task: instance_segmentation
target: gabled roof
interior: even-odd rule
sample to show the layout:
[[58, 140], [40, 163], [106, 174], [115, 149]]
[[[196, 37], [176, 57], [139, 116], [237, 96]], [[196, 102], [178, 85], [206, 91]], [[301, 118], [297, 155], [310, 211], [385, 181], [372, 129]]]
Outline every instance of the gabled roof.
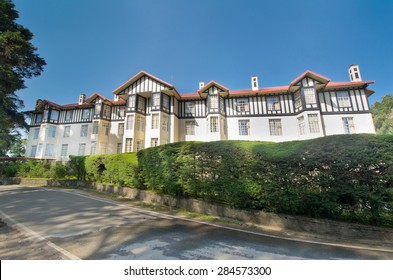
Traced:
[[311, 77], [311, 78], [320, 82], [324, 84], [330, 82], [330, 79], [324, 76], [309, 70], [307, 70], [299, 76], [290, 83], [290, 86], [293, 86], [300, 82], [304, 77]]
[[150, 77], [151, 79], [155, 80], [160, 83], [161, 83], [170, 88], [174, 88], [174, 86], [173, 85], [154, 76], [144, 71], [141, 71], [135, 75], [123, 84], [114, 90], [113, 93], [116, 94], [120, 93], [121, 91], [136, 81], [144, 76]]
[[119, 96], [119, 100], [116, 101], [112, 100], [109, 99], [99, 93], [95, 92], [97, 93], [93, 93], [87, 100], [86, 98], [86, 103], [91, 103], [94, 99], [98, 97], [99, 98], [103, 100], [106, 104], [117, 105], [125, 104], [126, 102], [125, 100], [120, 97]]
[[210, 88], [210, 87], [215, 86], [219, 88], [223, 91], [228, 91], [230, 90], [226, 87], [217, 82], [212, 80], [213, 81], [208, 82], [205, 86], [198, 90], [200, 91], [197, 92], [201, 93], [204, 92]]
[[35, 108], [35, 110], [40, 110], [47, 104], [51, 107], [60, 110], [74, 109], [83, 108], [88, 108], [93, 106], [92, 103], [93, 100], [98, 97], [99, 98], [103, 100], [106, 104], [111, 105], [125, 105], [126, 101], [123, 99], [119, 97], [119, 100], [115, 101], [114, 100], [110, 100], [99, 93], [94, 93], [88, 98], [87, 98], [85, 102], [81, 104], [77, 103], [62, 105], [57, 104], [53, 102], [47, 100], [43, 100], [38, 103]]

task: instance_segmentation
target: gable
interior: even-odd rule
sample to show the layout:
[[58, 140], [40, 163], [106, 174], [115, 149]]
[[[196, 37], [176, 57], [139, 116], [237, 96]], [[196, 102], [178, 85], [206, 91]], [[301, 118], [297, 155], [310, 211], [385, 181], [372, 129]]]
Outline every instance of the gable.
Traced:
[[134, 94], [144, 92], [159, 92], [164, 90], [168, 90], [173, 88], [173, 86], [165, 81], [161, 80], [154, 76], [143, 71], [141, 71], [125, 83], [112, 92], [119, 95]]

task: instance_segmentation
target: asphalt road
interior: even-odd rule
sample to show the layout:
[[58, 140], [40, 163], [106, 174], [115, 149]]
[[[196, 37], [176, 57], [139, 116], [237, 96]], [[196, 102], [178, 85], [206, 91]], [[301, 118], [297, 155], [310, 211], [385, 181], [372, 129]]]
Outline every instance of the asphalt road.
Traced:
[[55, 189], [14, 186], [0, 186], [0, 214], [4, 220], [38, 242], [43, 242], [57, 253], [67, 259], [151, 259], [155, 260], [174, 259], [188, 260], [193, 259], [233, 259], [237, 260], [252, 259], [277, 259], [281, 260], [294, 259], [393, 259], [393, 252], [358, 248], [327, 245], [273, 237], [256, 232], [215, 224], [211, 225], [182, 217], [169, 215], [144, 209], [129, 203], [124, 203], [73, 190]]

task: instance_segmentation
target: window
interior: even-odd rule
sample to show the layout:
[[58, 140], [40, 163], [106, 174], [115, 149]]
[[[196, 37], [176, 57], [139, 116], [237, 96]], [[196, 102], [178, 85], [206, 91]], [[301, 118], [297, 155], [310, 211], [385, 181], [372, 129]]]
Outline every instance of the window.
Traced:
[[345, 134], [351, 134], [355, 133], [355, 125], [353, 119], [353, 117], [344, 117], [343, 119], [342, 117], [343, 123], [343, 125]]
[[249, 135], [250, 133], [250, 121], [248, 120], [239, 120], [238, 123], [239, 131], [239, 135]]
[[146, 102], [145, 98], [144, 98], [140, 96], [138, 96], [138, 111], [143, 112], [145, 112], [145, 108]]
[[155, 147], [159, 145], [158, 140], [158, 138], [151, 138], [151, 145], [149, 146], [154, 147]]
[[349, 96], [348, 92], [337, 92], [337, 98], [338, 106], [342, 108], [345, 107], [351, 107]]
[[124, 134], [124, 123], [119, 123], [118, 128], [118, 136], [123, 136]]
[[45, 157], [52, 157], [53, 155], [54, 148], [54, 144], [46, 144], [45, 151]]
[[185, 114], [195, 114], [195, 102], [191, 101], [187, 101], [186, 103], [185, 101]]
[[86, 144], [84, 143], [80, 143], [79, 146], [78, 152], [78, 156], [84, 156], [85, 154]]
[[104, 105], [103, 108], [103, 117], [110, 118], [110, 114], [111, 110], [110, 111], [110, 106], [106, 105]]
[[130, 95], [128, 98], [128, 107], [135, 108], [135, 97], [136, 99], [135, 95]]
[[122, 143], [118, 143], [117, 146], [117, 153], [122, 153], [123, 144]]
[[38, 146], [35, 145], [31, 146], [30, 157], [33, 158], [35, 157], [37, 151], [37, 147]]
[[50, 116], [50, 120], [53, 121], [58, 121], [59, 115], [59, 111], [55, 110], [52, 110]]
[[169, 117], [164, 115], [162, 117], [162, 130], [165, 131], [169, 131]]
[[72, 121], [73, 113], [73, 111], [69, 110], [67, 112], [66, 110], [65, 117], [65, 121]]
[[219, 132], [219, 130], [218, 117], [214, 116], [215, 117], [210, 117], [210, 132]]
[[298, 126], [299, 133], [300, 135], [304, 135], [305, 133], [305, 121], [304, 116], [299, 117], [297, 118]]
[[188, 135], [195, 135], [195, 121], [186, 121], [185, 124], [185, 134]]
[[71, 126], [65, 126], [64, 128], [64, 132], [63, 137], [66, 137], [64, 138], [69, 137], [70, 137], [70, 134]]
[[37, 152], [36, 155], [37, 157], [41, 157], [42, 156], [43, 144], [39, 144], [37, 148]]
[[168, 96], [165, 94], [162, 95], [163, 99], [162, 103], [163, 105], [163, 109], [167, 111], [169, 111], [170, 105], [170, 103], [169, 96]]
[[132, 130], [134, 127], [133, 128], [134, 124], [134, 115], [128, 115], [126, 121], [126, 130]]
[[35, 128], [34, 130], [33, 139], [38, 139], [39, 136], [40, 128]]
[[110, 128], [110, 124], [109, 123], [105, 123], [103, 124], [104, 130], [104, 132], [106, 136], [109, 136]]
[[152, 114], [152, 119], [151, 128], [154, 129], [159, 129], [159, 114]]
[[95, 111], [94, 114], [96, 115], [100, 115], [102, 106], [101, 103], [96, 103], [95, 107]]
[[218, 95], [212, 95], [210, 96], [209, 97], [209, 109], [218, 109]]
[[93, 127], [92, 134], [94, 135], [98, 134], [99, 128], [99, 124], [96, 120], [94, 123], [93, 121]]
[[225, 105], [224, 98], [220, 97], [220, 109], [221, 113], [225, 114]]
[[[355, 72], [355, 78], [358, 79], [359, 79], [359, 73], [357, 72]], [[355, 67], [355, 71], [358, 71], [356, 69]]]
[[41, 113], [42, 114], [37, 114], [36, 117], [35, 123], [41, 123], [43, 118], [43, 114]]
[[280, 110], [280, 101], [279, 97], [268, 97], [266, 98], [267, 102], [267, 106], [269, 111], [273, 111]]
[[273, 136], [281, 136], [282, 134], [282, 130], [281, 119], [269, 119], [269, 125], [270, 135]]
[[82, 120], [88, 120], [90, 117], [90, 109], [83, 109], [82, 114]]
[[142, 116], [137, 116], [136, 121], [136, 130], [140, 131], [144, 131], [145, 126], [144, 122], [144, 118], [140, 117]]
[[49, 126], [48, 131], [48, 137], [51, 138], [55, 138], [56, 136], [56, 126]]
[[152, 96], [152, 107], [156, 107], [160, 106], [160, 94], [158, 91], [157, 93], [153, 93]]
[[315, 88], [311, 87], [309, 88], [304, 88], [303, 90], [305, 99], [305, 103], [308, 104], [314, 104], [316, 103], [316, 99]]
[[136, 143], [136, 152], [137, 152], [143, 149], [144, 148], [143, 141], [144, 140], [137, 140]]
[[68, 144], [62, 144], [61, 153], [61, 157], [65, 157], [67, 156], [68, 148]]
[[133, 139], [131, 138], [126, 138], [125, 147], [125, 152], [132, 152], [132, 145]]
[[88, 125], [83, 125], [82, 124], [81, 129], [80, 137], [87, 137], [88, 127]]
[[301, 96], [299, 92], [298, 92], [294, 94], [295, 104], [295, 108], [298, 109], [302, 107], [302, 105]]
[[238, 99], [237, 102], [237, 111], [240, 112], [249, 112], [249, 100], [245, 98], [241, 98], [243, 99]]
[[91, 149], [90, 154], [92, 155], [96, 154], [97, 142], [96, 141], [92, 141], [91, 144]]
[[320, 132], [319, 121], [318, 114], [308, 114], [308, 118], [310, 133], [318, 133]]
[[45, 109], [43, 114], [43, 118], [46, 122], [48, 120], [49, 112], [49, 110], [47, 109]]

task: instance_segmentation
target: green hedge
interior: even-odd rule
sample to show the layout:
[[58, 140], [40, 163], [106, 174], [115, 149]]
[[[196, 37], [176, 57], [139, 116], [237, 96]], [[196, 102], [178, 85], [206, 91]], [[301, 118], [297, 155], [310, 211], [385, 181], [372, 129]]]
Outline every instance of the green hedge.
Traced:
[[[75, 168], [81, 176], [79, 177], [86, 177], [87, 180], [91, 181], [107, 183], [120, 186], [138, 187], [143, 189], [143, 185], [140, 183], [138, 165], [136, 153], [125, 153], [121, 154], [93, 155], [82, 157], [74, 157], [74, 161], [79, 167]], [[70, 160], [70, 165], [73, 165]]]
[[58, 164], [52, 165], [45, 161], [29, 160], [20, 164], [9, 164], [6, 168], [6, 174], [27, 177], [52, 178], [74, 178], [150, 190], [161, 193], [225, 204], [238, 208], [263, 210], [270, 212], [320, 217], [371, 224], [393, 226], [393, 136], [359, 135], [339, 135], [310, 140], [279, 143], [236, 141], [200, 142], [181, 142], [145, 149], [137, 153], [83, 156], [71, 156], [67, 165]]
[[146, 187], [157, 192], [200, 199], [227, 204], [235, 207], [258, 209], [272, 212], [321, 217], [375, 224], [393, 225], [393, 136], [357, 135], [339, 135], [310, 140], [279, 143], [250, 142], [242, 141], [225, 141], [201, 143], [191, 142], [176, 143], [143, 150], [138, 153], [139, 168]]

